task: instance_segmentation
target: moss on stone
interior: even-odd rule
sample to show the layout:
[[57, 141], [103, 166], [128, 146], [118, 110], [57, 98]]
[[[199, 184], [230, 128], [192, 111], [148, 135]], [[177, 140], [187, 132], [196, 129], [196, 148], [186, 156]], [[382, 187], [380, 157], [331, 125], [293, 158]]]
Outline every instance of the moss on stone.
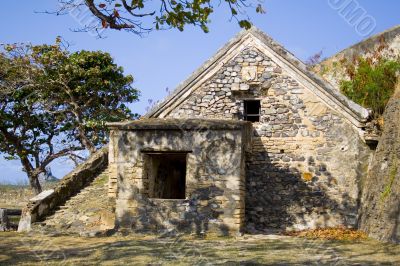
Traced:
[[393, 160], [393, 164], [389, 173], [389, 181], [384, 190], [382, 193], [381, 198], [382, 201], [387, 198], [391, 194], [392, 190], [392, 188], [398, 169], [398, 162], [396, 158]]

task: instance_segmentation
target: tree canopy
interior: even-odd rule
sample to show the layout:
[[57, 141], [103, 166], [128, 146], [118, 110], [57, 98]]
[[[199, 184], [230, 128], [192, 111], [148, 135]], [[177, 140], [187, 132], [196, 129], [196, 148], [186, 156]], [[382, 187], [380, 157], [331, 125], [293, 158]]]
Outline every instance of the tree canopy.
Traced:
[[61, 157], [68, 156], [77, 159], [83, 159], [75, 152], [86, 150], [92, 153], [107, 141], [107, 131], [105, 127], [105, 122], [135, 118], [136, 115], [132, 113], [126, 105], [137, 100], [139, 95], [138, 91], [132, 87], [133, 77], [129, 75], [124, 75], [122, 68], [116, 65], [108, 53], [101, 52], [81, 51], [72, 53], [67, 50], [58, 39], [55, 45], [6, 45], [0, 56], [0, 152], [6, 154], [6, 159], [19, 159], [36, 193], [42, 191], [37, 178], [53, 160]]
[[257, 13], [265, 13], [261, 1], [255, 0], [225, 0], [221, 1], [201, 0], [167, 0], [155, 1], [133, 0], [129, 1], [123, 0], [59, 0], [60, 7], [58, 11], [48, 13], [54, 13], [58, 15], [66, 14], [81, 8], [89, 10], [94, 17], [97, 18], [98, 24], [92, 24], [90, 20], [86, 20], [81, 30], [85, 30], [90, 31], [105, 28], [120, 30], [124, 30], [138, 34], [140, 34], [151, 31], [155, 29], [176, 28], [182, 32], [186, 24], [200, 27], [205, 32], [209, 32], [208, 26], [210, 22], [209, 16], [213, 13], [217, 6], [228, 8], [231, 17], [237, 21], [240, 27], [247, 29], [251, 27], [250, 19], [246, 14], [246, 10], [253, 8]]

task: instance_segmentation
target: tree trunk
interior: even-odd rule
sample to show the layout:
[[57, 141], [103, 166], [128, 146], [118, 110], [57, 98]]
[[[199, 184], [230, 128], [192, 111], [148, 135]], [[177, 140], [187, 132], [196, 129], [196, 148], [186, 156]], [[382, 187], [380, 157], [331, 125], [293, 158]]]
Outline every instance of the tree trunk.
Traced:
[[86, 136], [84, 130], [80, 127], [78, 127], [78, 133], [80, 140], [82, 144], [90, 153], [90, 155], [94, 154], [97, 150], [95, 146], [93, 144]]
[[31, 188], [32, 188], [36, 196], [42, 192], [42, 188], [40, 183], [39, 180], [38, 175], [28, 174], [28, 176]]

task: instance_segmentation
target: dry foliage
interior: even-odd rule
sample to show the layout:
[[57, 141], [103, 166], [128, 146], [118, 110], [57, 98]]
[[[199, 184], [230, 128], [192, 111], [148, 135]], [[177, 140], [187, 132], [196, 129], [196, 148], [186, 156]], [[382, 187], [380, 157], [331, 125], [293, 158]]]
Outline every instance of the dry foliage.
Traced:
[[307, 238], [310, 239], [337, 240], [364, 240], [368, 238], [367, 234], [361, 231], [360, 231], [353, 229], [349, 229], [341, 227], [340, 227], [335, 228], [316, 229], [312, 230], [306, 230], [294, 232], [288, 232], [287, 235]]

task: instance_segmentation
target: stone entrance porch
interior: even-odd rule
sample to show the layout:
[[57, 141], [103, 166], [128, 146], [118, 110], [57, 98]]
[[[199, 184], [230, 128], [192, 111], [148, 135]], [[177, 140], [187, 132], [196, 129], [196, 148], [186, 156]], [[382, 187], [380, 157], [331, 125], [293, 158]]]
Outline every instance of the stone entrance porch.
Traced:
[[116, 198], [116, 227], [122, 230], [126, 229], [136, 231], [150, 231], [175, 230], [199, 233], [206, 233], [210, 231], [225, 235], [238, 232], [243, 230], [245, 217], [245, 151], [250, 147], [252, 127], [250, 122], [225, 120], [187, 119], [148, 119], [122, 123], [111, 123], [109, 162], [110, 178], [110, 196]]

